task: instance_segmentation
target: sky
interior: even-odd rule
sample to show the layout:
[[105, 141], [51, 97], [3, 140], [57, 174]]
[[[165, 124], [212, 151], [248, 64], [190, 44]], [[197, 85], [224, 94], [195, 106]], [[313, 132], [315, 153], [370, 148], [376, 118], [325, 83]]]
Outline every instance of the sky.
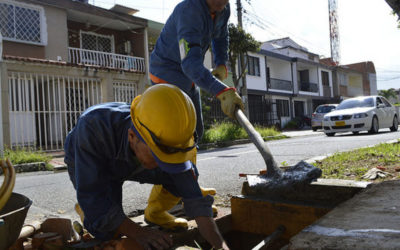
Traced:
[[[378, 89], [400, 88], [400, 30], [397, 26], [397, 17], [393, 15], [391, 9], [384, 0], [338, 0], [338, 11], [341, 64], [348, 64], [366, 61], [373, 61], [377, 72], [377, 81]], [[262, 42], [285, 37], [289, 37], [312, 53], [318, 54], [324, 57], [330, 57], [329, 21], [328, 0], [251, 0], [249, 5], [248, 1], [242, 0], [242, 4], [245, 11], [243, 15], [243, 23], [245, 30], [254, 36], [257, 40]], [[132, 0], [128, 1], [116, 0], [89, 0], [89, 3], [105, 8], [109, 8], [116, 4], [124, 5], [139, 10], [135, 15], [144, 18], [164, 23], [175, 7], [182, 0]], [[230, 0], [231, 10], [230, 22], [237, 23], [236, 0]]]

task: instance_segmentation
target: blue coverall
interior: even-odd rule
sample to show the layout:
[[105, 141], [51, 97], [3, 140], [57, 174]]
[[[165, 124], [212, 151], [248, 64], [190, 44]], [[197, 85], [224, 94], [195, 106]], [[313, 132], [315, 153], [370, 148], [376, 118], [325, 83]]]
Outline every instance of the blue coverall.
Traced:
[[150, 74], [177, 86], [188, 94], [191, 98], [195, 106], [197, 115], [197, 122], [196, 129], [197, 135], [201, 138], [203, 131], [203, 125], [199, 89], [194, 86], [193, 83], [215, 96], [228, 87], [211, 74], [210, 70], [204, 67], [204, 57], [211, 44], [212, 47], [213, 57], [215, 65], [225, 65], [228, 57], [228, 31], [227, 24], [230, 14], [230, 6], [228, 4], [223, 11], [217, 13], [213, 19], [207, 5], [206, 0], [185, 0], [178, 4], [168, 19], [162, 31], [150, 58]]
[[128, 130], [132, 125], [130, 114], [130, 105], [125, 103], [105, 103], [90, 107], [79, 118], [76, 125], [66, 138], [65, 147], [65, 162], [68, 167], [68, 172], [77, 194], [77, 200], [85, 215], [84, 224], [85, 228], [98, 239], [107, 240], [112, 238], [116, 230], [126, 217], [123, 211], [122, 200], [122, 184], [127, 180], [143, 183], [160, 184], [172, 194], [183, 199], [185, 212], [190, 217], [206, 216], [211, 217], [213, 199], [210, 195], [203, 197], [197, 180], [198, 173], [195, 165], [189, 170], [181, 173], [171, 174], [163, 171], [159, 168], [149, 170], [142, 167], [129, 145], [128, 136]]

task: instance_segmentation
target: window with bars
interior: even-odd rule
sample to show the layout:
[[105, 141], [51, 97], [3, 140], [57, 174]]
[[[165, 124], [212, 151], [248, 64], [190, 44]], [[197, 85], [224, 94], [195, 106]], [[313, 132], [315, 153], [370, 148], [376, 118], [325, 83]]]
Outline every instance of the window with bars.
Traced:
[[248, 75], [259, 76], [260, 76], [260, 64], [259, 59], [258, 57], [248, 56], [247, 58], [248, 66], [247, 64], [248, 71]]
[[40, 44], [44, 45], [47, 43], [47, 39], [45, 31], [46, 29], [44, 19], [44, 12], [43, 8], [20, 3], [5, 1], [0, 1], [0, 31], [2, 34], [4, 40], [27, 42], [27, 43]]
[[113, 53], [114, 51], [113, 36], [109, 36], [101, 35], [93, 33], [85, 32], [81, 31], [81, 48], [91, 50], [105, 52]]
[[278, 117], [289, 117], [289, 101], [287, 100], [277, 99], [276, 101], [277, 113]]

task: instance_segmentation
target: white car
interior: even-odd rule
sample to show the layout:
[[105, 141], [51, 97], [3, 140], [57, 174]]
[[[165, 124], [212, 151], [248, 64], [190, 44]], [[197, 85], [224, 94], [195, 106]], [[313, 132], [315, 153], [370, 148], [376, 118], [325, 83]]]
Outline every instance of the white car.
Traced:
[[337, 106], [335, 110], [325, 115], [323, 121], [323, 127], [324, 133], [328, 136], [333, 136], [338, 132], [353, 132], [353, 134], [357, 134], [361, 131], [367, 131], [370, 133], [378, 133], [379, 129], [384, 128], [390, 128], [391, 131], [398, 131], [398, 115], [394, 106], [389, 103], [383, 96], [362, 96], [344, 100]]
[[334, 110], [335, 110], [338, 105], [339, 104], [322, 104], [324, 105], [319, 105], [312, 114], [311, 122], [311, 126], [313, 131], [317, 131], [318, 129], [322, 129], [322, 124], [324, 115]]

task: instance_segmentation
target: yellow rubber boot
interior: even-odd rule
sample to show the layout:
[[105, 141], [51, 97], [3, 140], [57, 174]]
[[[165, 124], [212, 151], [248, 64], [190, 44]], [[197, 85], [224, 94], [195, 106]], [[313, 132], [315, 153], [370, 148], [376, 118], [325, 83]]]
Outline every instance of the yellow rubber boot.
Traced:
[[212, 188], [206, 188], [200, 187], [201, 191], [203, 196], [212, 195], [210, 196], [215, 196], [216, 194], [216, 189]]
[[182, 218], [178, 218], [168, 213], [168, 211], [174, 207], [180, 200], [180, 198], [173, 195], [165, 189], [160, 185], [154, 185], [151, 191], [148, 201], [148, 205], [144, 211], [145, 217], [146, 222], [147, 222], [161, 226], [162, 228], [169, 229], [188, 228], [188, 224], [187, 220]]
[[75, 204], [75, 209], [76, 213], [80, 216], [81, 222], [84, 223], [84, 215], [83, 211], [78, 203]]

